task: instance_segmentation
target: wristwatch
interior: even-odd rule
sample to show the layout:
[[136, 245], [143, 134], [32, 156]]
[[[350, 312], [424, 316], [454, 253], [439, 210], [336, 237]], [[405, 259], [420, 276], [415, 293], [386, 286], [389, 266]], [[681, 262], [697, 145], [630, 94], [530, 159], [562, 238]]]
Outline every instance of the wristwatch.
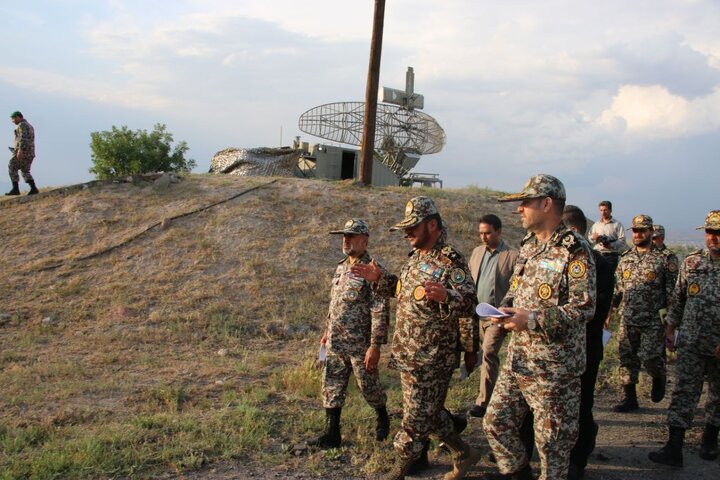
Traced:
[[533, 311], [532, 311], [528, 313], [528, 315], [527, 328], [531, 331], [535, 331], [537, 328], [537, 313]]

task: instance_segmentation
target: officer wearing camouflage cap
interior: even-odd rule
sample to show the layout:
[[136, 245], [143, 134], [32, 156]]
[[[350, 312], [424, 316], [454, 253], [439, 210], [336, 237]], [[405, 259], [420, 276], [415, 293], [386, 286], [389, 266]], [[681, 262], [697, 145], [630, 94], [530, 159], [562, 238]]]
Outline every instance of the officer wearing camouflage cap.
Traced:
[[671, 281], [673, 285], [676, 283], [679, 262], [676, 254], [665, 245], [665, 229], [663, 225], [653, 224], [653, 232], [652, 239], [653, 243], [660, 251], [664, 256], [666, 260], [668, 273], [671, 275]]
[[718, 433], [720, 429], [720, 329], [717, 324], [720, 317], [720, 210], [714, 210], [708, 213], [704, 225], [697, 228], [705, 230], [705, 249], [695, 251], [689, 254], [682, 263], [667, 317], [666, 342], [671, 351], [677, 349], [677, 380], [668, 412], [669, 438], [664, 447], [649, 454], [649, 459], [655, 462], [678, 467], [683, 466], [683, 446], [686, 429], [692, 426], [696, 407], [702, 393], [704, 380], [708, 380], [708, 393], [705, 408], [705, 425], [698, 456], [705, 460], [714, 460], [718, 458]]
[[341, 445], [340, 416], [345, 401], [350, 372], [354, 373], [358, 386], [366, 401], [376, 412], [376, 440], [381, 441], [386, 439], [389, 433], [389, 418], [386, 407], [386, 394], [379, 380], [378, 367], [381, 345], [387, 342], [387, 333], [389, 320], [388, 299], [375, 294], [371, 284], [350, 271], [351, 265], [360, 263], [366, 264], [373, 260], [367, 251], [369, 235], [369, 224], [362, 219], [352, 218], [341, 228], [328, 233], [342, 235], [342, 251], [346, 256], [339, 263], [332, 280], [326, 330], [321, 340], [327, 351], [324, 365], [322, 390], [324, 407], [326, 411], [326, 428], [323, 434], [309, 443], [320, 448], [337, 448]]
[[[636, 391], [641, 364], [652, 378], [651, 400], [656, 403], [665, 397], [666, 376], [663, 316], [668, 304], [668, 300], [674, 288], [675, 273], [671, 271], [665, 257], [652, 242], [653, 228], [653, 221], [650, 216], [642, 214], [634, 217], [631, 224], [633, 247], [622, 254], [616, 273], [616, 283], [613, 306], [619, 309], [620, 326], [618, 333], [618, 349], [621, 379], [623, 383], [623, 398], [613, 409], [617, 412], [629, 412], [639, 409]], [[612, 320], [612, 310], [608, 316], [607, 324]]]
[[565, 189], [561, 181], [551, 175], [539, 174], [530, 178], [521, 192], [503, 197], [500, 202], [520, 202], [516, 210], [529, 234], [523, 239], [508, 292], [501, 303], [500, 310], [510, 315], [498, 321], [512, 333], [507, 355], [485, 415], [483, 425], [490, 446], [496, 459], [499, 472], [485, 477], [491, 479], [524, 480], [533, 478], [528, 456], [521, 437], [520, 426], [529, 411], [534, 415], [535, 442], [540, 458], [542, 480], [567, 478], [571, 451], [577, 438], [580, 400], [580, 376], [585, 369], [586, 353], [586, 323], [592, 319], [596, 300], [596, 284], [595, 263], [588, 244], [581, 235], [569, 229], [562, 220], [566, 197]]
[[[403, 480], [415, 459], [419, 458], [430, 434], [437, 435], [453, 454], [453, 471], [446, 475], [446, 480], [461, 479], [469, 467], [479, 460], [479, 453], [464, 442], [455, 430], [450, 416], [444, 406], [450, 379], [455, 368], [458, 337], [467, 335], [467, 330], [459, 328], [459, 319], [471, 317], [474, 304], [474, 285], [465, 259], [457, 250], [446, 244], [443, 223], [435, 204], [429, 197], [421, 196], [412, 199], [407, 203], [403, 220], [394, 225], [391, 230], [402, 230], [413, 249], [399, 277], [382, 271], [373, 263], [356, 265], [350, 270], [370, 281], [378, 281], [377, 293], [388, 296], [394, 295], [397, 299], [396, 322], [392, 346], [391, 367], [400, 370], [403, 399], [403, 417], [401, 429], [395, 437], [396, 462], [384, 480]], [[463, 343], [472, 343], [472, 338], [462, 338]]]

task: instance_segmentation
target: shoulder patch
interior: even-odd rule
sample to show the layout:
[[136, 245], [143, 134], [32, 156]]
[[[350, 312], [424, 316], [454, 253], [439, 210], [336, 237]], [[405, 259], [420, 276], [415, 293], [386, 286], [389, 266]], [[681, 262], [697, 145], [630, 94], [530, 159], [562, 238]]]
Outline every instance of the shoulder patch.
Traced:
[[560, 239], [560, 243], [571, 253], [577, 250], [582, 247], [582, 243], [577, 239], [574, 232], [569, 231], [562, 235]]
[[534, 233], [530, 233], [526, 235], [520, 243], [521, 247], [522, 246], [534, 237], [535, 235]]
[[446, 257], [454, 261], [463, 256], [456, 250], [452, 247], [448, 245], [441, 249], [441, 253]]

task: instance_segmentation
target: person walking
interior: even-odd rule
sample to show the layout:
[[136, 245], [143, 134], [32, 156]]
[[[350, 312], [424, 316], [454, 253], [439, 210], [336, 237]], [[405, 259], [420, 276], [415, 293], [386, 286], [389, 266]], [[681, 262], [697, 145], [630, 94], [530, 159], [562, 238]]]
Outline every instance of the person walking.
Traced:
[[14, 145], [12, 149], [13, 155], [9, 162], [8, 167], [9, 175], [12, 185], [12, 189], [4, 195], [14, 196], [20, 194], [19, 185], [19, 177], [18, 170], [22, 173], [23, 178], [30, 187], [29, 195], [31, 195], [39, 193], [30, 170], [33, 161], [35, 157], [35, 136], [34, 129], [30, 123], [26, 120], [21, 112], [15, 111], [10, 116], [12, 122], [16, 125], [14, 141]]

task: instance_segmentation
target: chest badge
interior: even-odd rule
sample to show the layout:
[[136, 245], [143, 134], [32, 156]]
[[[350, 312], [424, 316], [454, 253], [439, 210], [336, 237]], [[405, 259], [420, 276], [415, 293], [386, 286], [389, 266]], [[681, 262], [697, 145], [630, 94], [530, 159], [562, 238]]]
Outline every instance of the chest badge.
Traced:
[[538, 288], [537, 293], [539, 297], [543, 300], [547, 300], [551, 298], [553, 291], [552, 287], [548, 284], [546, 283], [542, 283]]
[[510, 286], [510, 290], [514, 292], [518, 288], [519, 284], [519, 278], [516, 276], [514, 276], [511, 282]]
[[697, 295], [700, 291], [700, 285], [696, 283], [691, 283], [688, 287], [688, 295], [693, 296]]
[[398, 297], [402, 289], [402, 281], [400, 280], [398, 280], [396, 286], [395, 296]]
[[358, 296], [358, 292], [355, 290], [349, 290], [346, 295], [348, 299], [348, 300], [353, 301], [357, 300]]
[[451, 271], [451, 278], [452, 282], [457, 283], [462, 283], [465, 281], [466, 275], [464, 270], [460, 268], [456, 268]]
[[657, 277], [655, 272], [651, 271], [646, 274], [646, 279], [651, 282], [655, 280]]
[[573, 260], [569, 265], [569, 273], [572, 278], [582, 278], [585, 274], [587, 270], [586, 264], [580, 260]]
[[425, 299], [425, 288], [422, 286], [418, 286], [414, 289], [413, 294], [413, 296], [416, 301], [421, 301], [424, 297]]
[[623, 279], [627, 280], [628, 279], [631, 277], [631, 271], [629, 270], [624, 270], [622, 275]]

